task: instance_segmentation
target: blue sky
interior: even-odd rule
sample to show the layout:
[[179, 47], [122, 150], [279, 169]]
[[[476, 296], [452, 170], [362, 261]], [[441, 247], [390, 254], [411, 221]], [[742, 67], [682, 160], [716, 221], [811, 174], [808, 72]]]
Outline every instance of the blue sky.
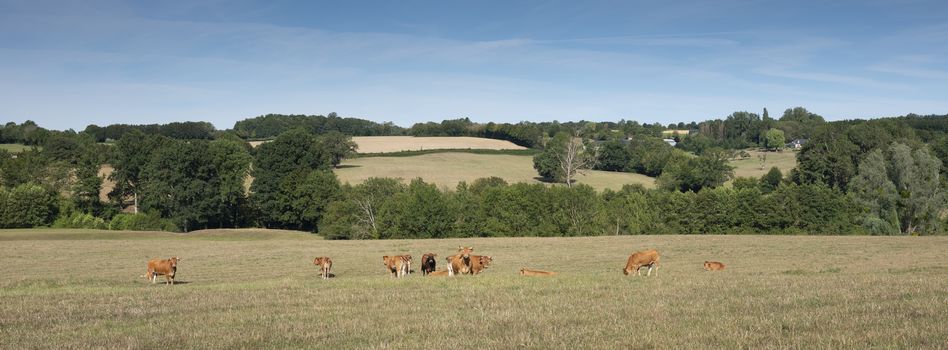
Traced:
[[948, 113], [948, 1], [664, 1], [332, 1], [141, 1], [0, 1], [0, 121], [32, 120], [52, 129], [83, 129], [87, 124], [150, 123], [191, 120], [209, 121], [219, 128], [231, 128], [235, 121], [267, 113], [326, 114], [330, 112], [408, 126], [415, 122], [467, 117], [476, 121], [515, 122], [523, 120], [633, 120], [664, 123], [722, 118], [734, 111], [760, 112], [765, 106], [775, 118], [785, 109], [800, 105], [831, 120], [917, 114]]

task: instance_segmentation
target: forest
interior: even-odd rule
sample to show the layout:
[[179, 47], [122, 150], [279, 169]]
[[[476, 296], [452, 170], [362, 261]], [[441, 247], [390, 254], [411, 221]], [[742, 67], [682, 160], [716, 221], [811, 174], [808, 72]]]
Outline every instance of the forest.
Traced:
[[[217, 130], [207, 122], [188, 122], [159, 125], [91, 125], [81, 132], [48, 130], [32, 122], [8, 123], [0, 130], [0, 142], [26, 145], [21, 152], [0, 149], [0, 228], [45, 227], [186, 231], [209, 228], [258, 227], [304, 230], [335, 239], [427, 238], [490, 236], [564, 236], [634, 234], [945, 234], [948, 151], [948, 116], [906, 116], [865, 120], [828, 121], [800, 107], [787, 109], [780, 118], [739, 111], [720, 119], [665, 125], [621, 121], [611, 122], [475, 123], [466, 118], [415, 124], [409, 128], [340, 116], [269, 115], [238, 121], [231, 130]], [[507, 183], [498, 178], [484, 178], [446, 190], [417, 179], [374, 178], [357, 185], [341, 184], [332, 171], [346, 158], [353, 156], [357, 146], [350, 137], [375, 135], [470, 136], [503, 139], [538, 150], [533, 167], [549, 184]], [[793, 140], [806, 141], [796, 153], [797, 167], [785, 174], [775, 168], [760, 178], [735, 178], [727, 162], [747, 149], [789, 152], [784, 146]], [[658, 178], [656, 190], [629, 185], [617, 191], [596, 191], [572, 180], [586, 169], [640, 173]], [[110, 179], [115, 185], [106, 199], [99, 197], [103, 185], [100, 168], [111, 167]], [[247, 140], [272, 140], [252, 149]], [[665, 129], [689, 131], [664, 135]]]

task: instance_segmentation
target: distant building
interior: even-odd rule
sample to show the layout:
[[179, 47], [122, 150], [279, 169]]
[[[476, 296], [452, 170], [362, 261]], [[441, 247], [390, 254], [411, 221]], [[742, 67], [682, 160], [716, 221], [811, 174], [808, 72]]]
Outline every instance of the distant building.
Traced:
[[677, 142], [673, 139], [669, 138], [666, 138], [662, 140], [664, 141], [673, 147], [676, 146]]
[[794, 149], [798, 149], [802, 148], [805, 143], [806, 145], [807, 139], [796, 139], [785, 145], [788, 148]]

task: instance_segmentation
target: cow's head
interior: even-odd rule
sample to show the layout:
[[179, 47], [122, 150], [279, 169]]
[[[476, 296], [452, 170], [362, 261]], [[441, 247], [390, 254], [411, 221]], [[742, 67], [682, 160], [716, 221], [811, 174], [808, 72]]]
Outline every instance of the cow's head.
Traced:
[[523, 266], [520, 270], [520, 274], [522, 275], [526, 274], [525, 273], [526, 268], [524, 267]]
[[383, 256], [383, 265], [389, 266], [390, 264], [390, 260], [389, 256]]
[[428, 253], [423, 255], [423, 262], [427, 263], [432, 264], [436, 262], [435, 258], [437, 257], [437, 254], [432, 253]]
[[171, 258], [167, 260], [169, 261], [172, 268], [176, 268], [178, 262], [183, 260], [177, 257], [171, 257]]
[[492, 257], [488, 256], [480, 256], [479, 259], [482, 266], [487, 267], [492, 261]]
[[467, 247], [459, 246], [458, 252], [459, 252], [458, 256], [463, 259], [466, 264], [469, 263], [470, 259], [470, 254], [474, 251], [473, 247]]

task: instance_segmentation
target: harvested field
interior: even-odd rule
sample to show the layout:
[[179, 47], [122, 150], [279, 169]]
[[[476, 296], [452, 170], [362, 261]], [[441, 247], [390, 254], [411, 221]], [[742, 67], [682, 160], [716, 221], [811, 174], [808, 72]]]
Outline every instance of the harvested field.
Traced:
[[[573, 238], [490, 238], [433, 240], [325, 241], [309, 234], [281, 231], [215, 230], [189, 234], [76, 230], [0, 230], [0, 348], [454, 348], [458, 344], [486, 348], [688, 348], [943, 348], [948, 334], [944, 319], [948, 311], [948, 237], [700, 236], [616, 236]], [[437, 253], [444, 258], [460, 245], [473, 246], [476, 253], [492, 255], [494, 264], [479, 276], [390, 278], [382, 268], [381, 255]], [[152, 285], [141, 278], [148, 258], [180, 256], [178, 286]], [[656, 247], [662, 255], [659, 269], [652, 277], [628, 277], [620, 272], [630, 252]], [[322, 281], [311, 261], [314, 256], [332, 256], [334, 278]], [[526, 278], [518, 275], [520, 267], [559, 272], [558, 277]], [[726, 263], [725, 271], [705, 272], [701, 266], [706, 259]]]
[[[357, 136], [352, 138], [358, 145], [358, 153], [388, 153], [404, 151], [411, 151], [441, 149], [478, 149], [501, 150], [521, 150], [526, 148], [508, 141], [473, 137], [423, 137], [401, 136]], [[266, 141], [251, 141], [253, 148]]]
[[[355, 184], [360, 183], [371, 177], [399, 177], [406, 181], [419, 177], [430, 183], [453, 190], [460, 181], [471, 182], [476, 179], [493, 176], [503, 178], [509, 183], [525, 182], [530, 183], [541, 183], [533, 166], [532, 156], [498, 155], [487, 155], [463, 153], [438, 153], [407, 157], [372, 157], [348, 159], [335, 171], [341, 182]], [[619, 189], [625, 184], [641, 184], [649, 189], [655, 186], [653, 178], [639, 174], [598, 171], [588, 171], [586, 176], [577, 176], [577, 181], [601, 190], [606, 188]]]

